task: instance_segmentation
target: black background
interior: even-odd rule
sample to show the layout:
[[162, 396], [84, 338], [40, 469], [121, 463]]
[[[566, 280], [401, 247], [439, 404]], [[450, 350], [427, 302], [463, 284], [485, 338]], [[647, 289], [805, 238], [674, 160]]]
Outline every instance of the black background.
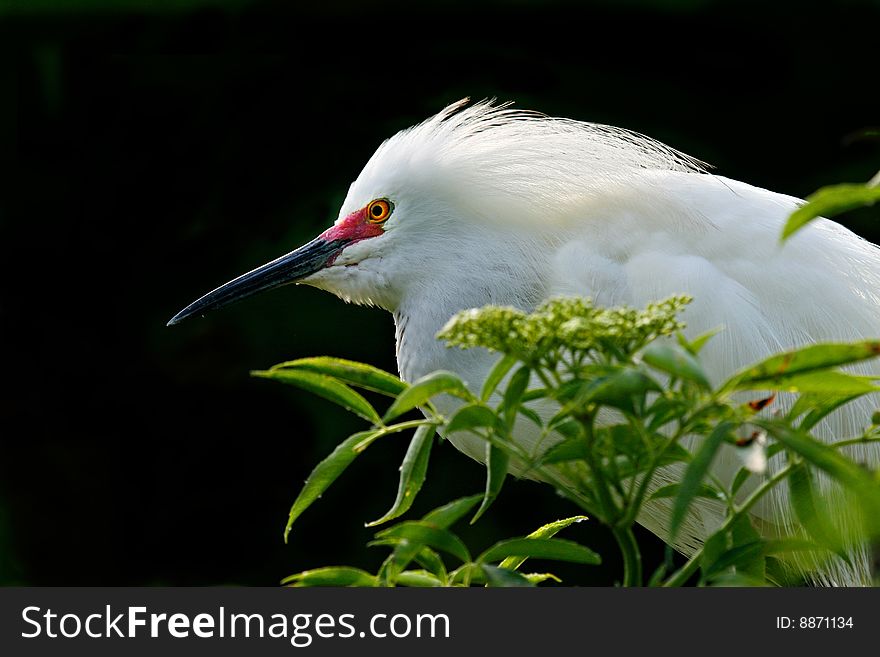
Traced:
[[[403, 440], [375, 444], [298, 523], [289, 546], [280, 541], [287, 509], [312, 466], [361, 423], [305, 393], [248, 377], [248, 371], [295, 357], [325, 354], [364, 360], [395, 372], [392, 320], [381, 311], [350, 306], [311, 288], [285, 288], [169, 330], [166, 320], [201, 293], [296, 246], [331, 224], [351, 180], [381, 140], [462, 97], [512, 99], [522, 108], [636, 129], [715, 165], [721, 174], [800, 197], [827, 183], [868, 180], [880, 165], [877, 141], [857, 136], [880, 121], [876, 55], [880, 12], [873, 2], [837, 2], [823, 8], [778, 3], [687, 1], [448, 3], [297, 3], [181, 1], [157, 9], [146, 2], [36, 2], [0, 4], [0, 250], [3, 391], [0, 400], [0, 582], [28, 584], [272, 584], [291, 572], [335, 562], [374, 568], [384, 553], [362, 547], [371, 535], [362, 522], [378, 517], [393, 500]], [[577, 512], [545, 486], [511, 481], [487, 518], [460, 531], [474, 548]], [[414, 515], [483, 487], [482, 468], [445, 444], [436, 451]], [[621, 568], [612, 556], [604, 568], [551, 568], [571, 584], [612, 584]], [[603, 530], [584, 522], [566, 535], [613, 555], [612, 543]], [[876, 214], [860, 213], [846, 223], [874, 240]], [[663, 553], [659, 541], [641, 531], [650, 567]]]

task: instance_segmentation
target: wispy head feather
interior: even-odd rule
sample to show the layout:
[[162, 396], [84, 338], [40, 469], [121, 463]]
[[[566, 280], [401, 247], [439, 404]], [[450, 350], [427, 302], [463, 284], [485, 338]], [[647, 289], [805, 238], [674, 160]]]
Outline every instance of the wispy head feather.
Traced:
[[539, 113], [511, 108], [511, 104], [486, 100], [471, 104], [465, 98], [416, 126], [402, 131], [384, 142], [370, 160], [353, 188], [363, 187], [366, 194], [380, 192], [375, 182], [393, 179], [401, 186], [419, 184], [422, 189], [433, 188], [444, 196], [459, 199], [475, 213], [497, 212], [506, 205], [528, 203], [564, 216], [566, 210], [620, 185], [627, 185], [643, 177], [646, 171], [703, 172], [705, 164], [648, 137], [622, 128], [547, 116]]

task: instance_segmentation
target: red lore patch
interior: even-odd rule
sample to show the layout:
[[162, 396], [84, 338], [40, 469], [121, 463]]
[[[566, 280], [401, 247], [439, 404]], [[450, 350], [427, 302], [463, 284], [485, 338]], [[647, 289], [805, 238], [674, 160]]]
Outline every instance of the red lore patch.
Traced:
[[350, 240], [352, 243], [381, 235], [384, 232], [380, 224], [368, 221], [367, 212], [366, 207], [352, 213], [347, 216], [339, 223], [333, 226], [321, 234], [321, 238], [329, 241], [334, 240]]

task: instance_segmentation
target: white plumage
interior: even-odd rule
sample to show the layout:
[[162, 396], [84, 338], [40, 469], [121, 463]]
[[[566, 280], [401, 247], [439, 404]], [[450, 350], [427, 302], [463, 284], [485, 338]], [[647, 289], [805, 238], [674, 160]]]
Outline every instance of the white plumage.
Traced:
[[[620, 129], [539, 115], [482, 102], [468, 106], [461, 102], [383, 143], [351, 186], [336, 226], [378, 197], [391, 200], [394, 208], [381, 235], [349, 244], [329, 265], [301, 280], [353, 302], [380, 306], [395, 315], [400, 376], [410, 381], [439, 368], [457, 372], [477, 390], [496, 357], [486, 353], [448, 349], [435, 340], [436, 333], [457, 310], [493, 303], [530, 309], [549, 296], [561, 294], [591, 296], [598, 305], [640, 305], [677, 293], [689, 293], [695, 300], [683, 315], [691, 336], [722, 326], [723, 330], [704, 350], [704, 364], [716, 383], [751, 362], [778, 351], [816, 341], [849, 340], [880, 335], [880, 251], [833, 221], [818, 220], [780, 247], [781, 226], [800, 200], [707, 173], [699, 162], [644, 136]], [[851, 437], [867, 425], [873, 401], [865, 399], [834, 414], [818, 429], [822, 438]], [[706, 500], [690, 518], [676, 547], [687, 553], [693, 551], [720, 520], [719, 510]], [[869, 556], [861, 550], [849, 569], [839, 561], [813, 576], [818, 584], [866, 584]], [[767, 527], [793, 524], [783, 491], [756, 511]], [[638, 520], [662, 536], [669, 506], [657, 501]], [[485, 453], [480, 439], [460, 435], [450, 438], [460, 450], [478, 459]], [[530, 446], [538, 436], [528, 422], [516, 429], [517, 441]], [[731, 477], [736, 467], [728, 457], [714, 464], [720, 478]], [[879, 453], [860, 447], [850, 452], [855, 458], [876, 463]], [[681, 474], [674, 469], [663, 473], [672, 481]]]
[[[704, 352], [704, 364], [716, 384], [740, 368], [771, 353], [817, 341], [850, 340], [880, 335], [880, 250], [832, 221], [819, 220], [780, 247], [779, 235], [785, 220], [801, 201], [705, 172], [700, 163], [655, 141], [627, 131], [477, 103], [463, 109], [459, 103], [382, 144], [354, 183], [339, 214], [341, 218], [377, 197], [393, 198], [397, 207], [384, 236], [348, 247], [337, 263], [358, 262], [340, 273], [334, 265], [307, 281], [355, 302], [377, 304], [394, 313], [397, 330], [400, 375], [410, 381], [439, 368], [458, 372], [477, 389], [495, 357], [447, 349], [434, 339], [438, 330], [457, 310], [492, 303], [530, 309], [549, 295], [572, 294], [593, 297], [598, 305], [640, 305], [677, 293], [689, 293], [695, 300], [684, 314], [690, 336], [723, 326]], [[872, 402], [866, 399], [835, 414], [818, 432], [826, 438], [854, 436], [868, 424]], [[677, 547], [690, 553], [717, 524], [720, 511], [701, 501], [702, 516], [691, 516]], [[867, 554], [860, 554], [853, 569], [838, 567], [815, 576], [819, 584], [867, 583]], [[765, 521], [791, 525], [791, 514], [782, 490], [757, 510]], [[639, 521], [660, 535], [667, 522], [669, 505], [658, 502]], [[452, 443], [471, 456], [481, 460], [485, 448], [477, 437], [452, 436]], [[729, 478], [738, 466], [729, 455], [715, 464], [716, 475]], [[853, 450], [855, 459], [877, 461], [877, 453], [862, 446]], [[525, 443], [538, 438], [527, 422], [520, 425], [518, 437]], [[677, 469], [665, 474], [675, 480]]]

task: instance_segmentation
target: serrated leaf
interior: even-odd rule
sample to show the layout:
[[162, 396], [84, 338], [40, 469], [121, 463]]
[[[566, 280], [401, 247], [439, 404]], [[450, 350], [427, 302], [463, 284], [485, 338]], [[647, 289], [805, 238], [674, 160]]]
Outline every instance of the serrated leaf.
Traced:
[[[573, 524], [588, 520], [587, 516], [575, 516], [543, 525], [528, 535], [526, 539], [547, 538], [551, 538], [557, 533]], [[507, 569], [516, 570], [526, 561], [527, 557], [510, 556], [506, 558], [501, 562], [500, 566]]]
[[880, 537], [880, 484], [869, 472], [841, 454], [834, 448], [821, 443], [805, 433], [776, 422], [758, 420], [754, 422], [763, 428], [786, 448], [798, 454], [811, 464], [827, 473], [842, 484], [853, 493], [864, 511], [863, 516], [867, 525], [868, 534], [873, 537]]
[[531, 374], [531, 369], [526, 366], [522, 366], [512, 375], [509, 381], [503, 397], [502, 410], [503, 415], [508, 428], [512, 428], [516, 418], [516, 412], [519, 405], [528, 385]]
[[499, 494], [507, 475], [509, 464], [509, 456], [504, 450], [487, 441], [486, 446], [486, 470], [487, 474], [485, 492], [480, 506], [471, 521], [472, 525], [482, 516]]
[[287, 384], [296, 386], [333, 402], [375, 424], [382, 424], [378, 414], [369, 402], [361, 395], [344, 383], [330, 376], [304, 370], [290, 369], [280, 369], [278, 370], [253, 371], [252, 375], [261, 378], [271, 379]]
[[670, 520], [670, 543], [675, 539], [692, 501], [698, 491], [720, 446], [731, 432], [733, 425], [728, 422], [721, 422], [698, 448], [687, 467], [682, 481], [680, 485], [679, 493], [675, 500]]
[[812, 472], [803, 462], [792, 469], [789, 478], [790, 499], [797, 518], [809, 535], [820, 545], [836, 553], [848, 561], [849, 559], [843, 546], [843, 539], [831, 521], [826, 507], [822, 504], [814, 483]]
[[[654, 491], [649, 498], [650, 500], [675, 497], [680, 493], [681, 484], [670, 484], [661, 487]], [[700, 497], [709, 499], [718, 500], [721, 496], [720, 492], [707, 484], [701, 483], [694, 494], [694, 497]]]
[[762, 386], [771, 385], [782, 378], [819, 370], [825, 370], [866, 360], [880, 355], [880, 341], [873, 340], [848, 343], [825, 343], [811, 345], [772, 356], [739, 372], [725, 382], [721, 389], [726, 392], [742, 390], [766, 389]]
[[761, 390], [776, 390], [786, 392], [820, 394], [836, 394], [842, 396], [852, 397], [879, 391], [880, 388], [872, 383], [873, 377], [857, 376], [834, 370], [819, 370], [789, 375], [782, 375], [761, 384]]
[[521, 399], [522, 403], [526, 403], [533, 400], [537, 399], [541, 399], [547, 397], [549, 393], [548, 389], [544, 388], [535, 388], [537, 389], [528, 390], [524, 393]]
[[454, 534], [446, 529], [425, 521], [407, 521], [380, 532], [376, 536], [382, 539], [392, 538], [405, 540], [412, 545], [425, 546], [446, 552], [458, 558], [465, 563], [470, 561], [470, 555], [464, 543]]
[[368, 527], [375, 526], [396, 518], [405, 513], [411, 506], [418, 492], [421, 488], [425, 480], [436, 427], [432, 425], [422, 425], [417, 428], [411, 441], [401, 466], [397, 496], [390, 510], [378, 520], [367, 523]]
[[713, 562], [705, 574], [707, 578], [713, 576], [739, 564], [747, 564], [758, 558], [781, 553], [799, 551], [812, 551], [822, 549], [817, 544], [803, 539], [793, 538], [759, 540], [737, 545], [722, 552]]
[[753, 473], [745, 467], [739, 469], [731, 485], [731, 496], [735, 496], [745, 482]]
[[385, 414], [383, 421], [388, 421], [406, 412], [424, 404], [434, 396], [443, 393], [449, 394], [473, 402], [473, 396], [459, 377], [454, 373], [440, 370], [427, 375], [419, 379], [397, 397]]
[[588, 456], [588, 449], [585, 439], [580, 438], [567, 439], [552, 446], [541, 456], [541, 462], [547, 464], [553, 464], [566, 462], [576, 460], [585, 460]]
[[488, 586], [493, 587], [534, 587], [536, 584], [523, 575], [515, 571], [485, 564], [481, 564], [480, 568], [485, 576]]
[[508, 557], [538, 558], [594, 565], [601, 564], [601, 557], [596, 552], [575, 542], [562, 539], [550, 538], [516, 538], [498, 542], [478, 557], [477, 563], [486, 563], [504, 559]]
[[863, 395], [863, 394], [840, 395], [835, 392], [828, 393], [808, 393], [800, 395], [790, 410], [787, 416], [790, 420], [794, 420], [802, 414], [807, 413], [798, 425], [799, 430], [809, 431], [824, 418], [832, 412]]
[[713, 533], [705, 540], [700, 561], [700, 570], [701, 570], [703, 580], [717, 559], [728, 549], [729, 539], [729, 531], [722, 529]]
[[505, 355], [497, 361], [489, 373], [481, 389], [480, 398], [482, 402], [487, 402], [504, 377], [516, 363], [517, 359], [513, 356], [509, 355]]
[[447, 528], [468, 514], [473, 508], [477, 504], [481, 501], [483, 495], [475, 495], [459, 499], [433, 510], [423, 517], [423, 521], [428, 522], [442, 528]]
[[562, 580], [557, 576], [551, 573], [524, 573], [523, 576], [530, 582], [535, 585], [551, 580], [557, 583], [562, 583]]
[[636, 409], [633, 400], [642, 400], [647, 392], [661, 390], [659, 384], [644, 373], [632, 368], [623, 368], [604, 376], [598, 377], [589, 382], [582, 393], [578, 394], [576, 404], [594, 403], [620, 409], [629, 413], [634, 413]]
[[[455, 500], [430, 512], [423, 517], [423, 522], [442, 529], [446, 529], [469, 513], [482, 500], [482, 495], [474, 495]], [[399, 541], [393, 552], [385, 561], [380, 571], [380, 579], [383, 584], [394, 581], [396, 575], [404, 569], [425, 548], [422, 544], [406, 541]]]
[[368, 364], [332, 357], [313, 357], [289, 361], [273, 366], [269, 371], [275, 371], [293, 369], [305, 370], [333, 377], [355, 386], [395, 397], [407, 388], [407, 384], [392, 374]]
[[721, 327], [716, 327], [698, 336], [689, 342], [682, 333], [677, 333], [676, 336], [678, 343], [687, 351], [696, 357], [708, 341], [724, 329]]
[[479, 428], [487, 428], [494, 429], [500, 426], [499, 419], [493, 410], [483, 404], [477, 403], [473, 403], [464, 405], [457, 410], [447, 425], [446, 430], [447, 435], [460, 431], [464, 431]]
[[569, 417], [555, 418], [547, 426], [548, 430], [556, 431], [567, 439], [573, 440], [576, 439], [583, 440], [585, 436], [583, 427], [580, 423]]
[[356, 433], [338, 445], [328, 457], [323, 460], [313, 469], [291, 508], [284, 533], [284, 539], [286, 543], [294, 522], [341, 474], [371, 442], [383, 435], [383, 431], [375, 430]]
[[398, 574], [396, 581], [396, 585], [401, 586], [421, 588], [442, 586], [442, 582], [434, 575], [424, 570], [408, 570]]
[[529, 408], [524, 406], [519, 406], [518, 413], [519, 413], [528, 419], [533, 423], [539, 428], [543, 428], [543, 423], [540, 416], [536, 412]]
[[870, 206], [880, 200], [880, 187], [863, 184], [855, 184], [849, 183], [828, 186], [821, 188], [806, 198], [806, 203], [793, 212], [787, 220], [782, 232], [780, 240], [783, 242], [816, 218], [822, 217], [829, 218], [860, 207]]
[[445, 565], [439, 555], [428, 547], [423, 547], [413, 559], [426, 570], [445, 583], [447, 577], [447, 573]]
[[[731, 546], [734, 547], [756, 541], [763, 540], [761, 535], [753, 525], [751, 518], [748, 514], [743, 514], [734, 521], [730, 528], [730, 534], [732, 541]], [[738, 573], [753, 577], [762, 581], [766, 580], [766, 562], [765, 555], [761, 554], [749, 558], [743, 557], [736, 564]]]
[[327, 567], [305, 571], [282, 579], [282, 584], [298, 587], [335, 586], [340, 587], [377, 587], [377, 579], [374, 575], [359, 569], [348, 567]]
[[647, 347], [642, 353], [641, 357], [644, 362], [656, 369], [681, 379], [693, 381], [706, 390], [711, 388], [708, 378], [698, 360], [690, 353], [674, 345], [655, 342]]

